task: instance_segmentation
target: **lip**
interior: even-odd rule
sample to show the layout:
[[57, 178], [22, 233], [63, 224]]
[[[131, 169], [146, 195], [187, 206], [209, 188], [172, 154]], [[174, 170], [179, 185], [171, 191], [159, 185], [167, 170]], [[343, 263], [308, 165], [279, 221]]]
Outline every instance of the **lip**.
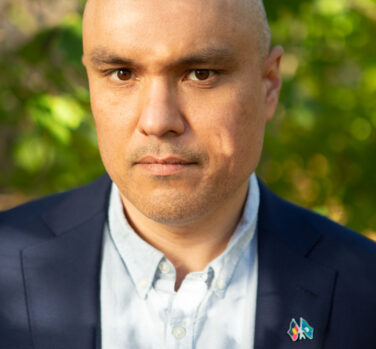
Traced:
[[178, 157], [173, 157], [173, 156], [161, 158], [157, 158], [150, 156], [146, 156], [142, 158], [136, 163], [143, 164], [156, 164], [171, 165], [175, 165], [179, 164], [184, 165], [189, 164], [193, 164], [193, 162], [188, 161]]
[[186, 170], [191, 166], [197, 164], [194, 162], [188, 161], [184, 159], [177, 157], [173, 157], [173, 156], [161, 158], [157, 158], [150, 156], [145, 156], [135, 163], [144, 170], [149, 173], [156, 176], [169, 176], [180, 173]]

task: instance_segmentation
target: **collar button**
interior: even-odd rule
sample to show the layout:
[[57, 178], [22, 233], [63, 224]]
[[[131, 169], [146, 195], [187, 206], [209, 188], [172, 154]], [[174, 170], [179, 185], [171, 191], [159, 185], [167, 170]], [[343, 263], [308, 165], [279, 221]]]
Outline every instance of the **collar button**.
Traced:
[[164, 274], [166, 274], [170, 272], [171, 268], [171, 267], [168, 262], [164, 261], [162, 261], [160, 262], [158, 267], [160, 271]]
[[221, 279], [219, 279], [218, 281], [217, 279], [216, 285], [219, 290], [223, 290], [225, 288], [226, 284], [225, 280]]

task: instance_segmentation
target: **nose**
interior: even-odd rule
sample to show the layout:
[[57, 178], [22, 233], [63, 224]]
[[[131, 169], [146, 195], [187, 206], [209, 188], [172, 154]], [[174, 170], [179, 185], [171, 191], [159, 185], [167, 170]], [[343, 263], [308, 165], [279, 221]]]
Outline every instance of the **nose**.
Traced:
[[138, 124], [139, 131], [145, 135], [161, 137], [169, 135], [179, 136], [184, 133], [185, 125], [184, 117], [179, 109], [179, 105], [176, 94], [173, 87], [169, 86], [168, 82], [161, 79], [152, 80], [149, 85], [144, 88], [143, 95], [143, 105]]

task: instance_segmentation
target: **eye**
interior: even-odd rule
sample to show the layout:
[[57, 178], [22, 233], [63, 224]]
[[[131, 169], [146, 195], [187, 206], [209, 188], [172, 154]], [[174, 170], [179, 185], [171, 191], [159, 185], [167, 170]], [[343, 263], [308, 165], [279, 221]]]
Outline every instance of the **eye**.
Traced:
[[214, 73], [213, 71], [206, 69], [197, 69], [190, 72], [189, 77], [191, 80], [198, 81], [204, 81], [210, 78]]
[[118, 69], [114, 71], [113, 74], [115, 78], [121, 81], [126, 81], [131, 79], [132, 77], [132, 72], [128, 69]]

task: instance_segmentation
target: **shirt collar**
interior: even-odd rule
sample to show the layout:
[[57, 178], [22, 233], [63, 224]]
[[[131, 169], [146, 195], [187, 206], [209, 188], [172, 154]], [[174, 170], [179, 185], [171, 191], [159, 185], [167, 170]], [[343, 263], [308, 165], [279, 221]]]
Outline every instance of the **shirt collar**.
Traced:
[[210, 263], [208, 267], [214, 268], [214, 280], [213, 287], [216, 294], [223, 298], [231, 280], [235, 269], [245, 251], [247, 250], [251, 243], [255, 243], [255, 239], [260, 196], [258, 182], [255, 174], [253, 173], [249, 180], [248, 194], [241, 218], [224, 252]]
[[152, 285], [157, 268], [160, 262], [163, 257], [163, 253], [156, 249], [141, 238], [133, 229], [129, 224], [124, 212], [119, 190], [115, 183], [112, 183], [109, 205], [109, 231], [115, 246], [119, 253], [128, 271], [138, 293], [143, 298], [145, 298]]
[[[160, 262], [165, 258], [162, 252], [156, 249], [141, 238], [138, 235], [129, 224], [124, 213], [119, 190], [113, 182], [110, 196], [108, 222], [111, 238], [127, 269], [138, 293], [142, 298], [146, 297], [153, 284], [154, 279], [156, 276]], [[257, 222], [257, 216], [259, 205], [259, 188], [256, 176], [254, 173], [250, 176], [248, 192], [246, 201], [241, 218], [224, 252], [210, 263], [205, 269], [209, 275], [213, 275], [213, 282], [208, 286], [212, 287], [218, 296], [223, 297], [230, 283], [234, 271], [243, 253], [254, 239]]]

